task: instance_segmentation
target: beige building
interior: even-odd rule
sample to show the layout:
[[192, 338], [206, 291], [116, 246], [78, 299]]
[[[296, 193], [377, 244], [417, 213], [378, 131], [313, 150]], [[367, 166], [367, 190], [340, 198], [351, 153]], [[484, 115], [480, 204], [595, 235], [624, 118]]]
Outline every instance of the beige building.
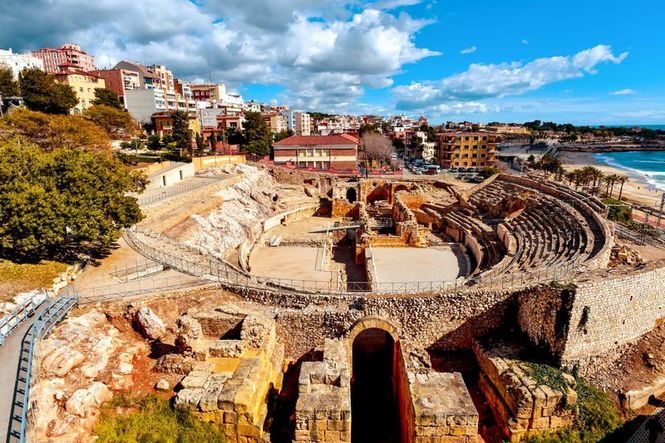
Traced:
[[472, 133], [458, 132], [447, 132], [437, 134], [437, 139], [439, 151], [439, 163], [441, 167], [448, 168], [480, 168], [494, 165], [495, 155], [497, 143], [501, 140], [499, 136], [493, 133], [479, 132]]
[[286, 131], [288, 128], [287, 124], [287, 120], [285, 116], [279, 113], [264, 113], [263, 115], [264, 119], [270, 130], [274, 134]]
[[92, 102], [95, 98], [95, 89], [99, 88], [104, 89], [105, 85], [104, 79], [92, 73], [70, 69], [70, 71], [56, 74], [56, 79], [61, 83], [69, 85], [75, 92], [79, 103], [71, 110], [72, 114], [80, 115], [87, 109], [92, 106]]

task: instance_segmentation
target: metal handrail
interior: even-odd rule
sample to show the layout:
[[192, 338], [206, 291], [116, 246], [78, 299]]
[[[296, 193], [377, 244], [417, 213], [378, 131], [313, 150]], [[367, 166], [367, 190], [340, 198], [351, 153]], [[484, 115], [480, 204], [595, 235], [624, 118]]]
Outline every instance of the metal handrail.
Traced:
[[45, 298], [40, 301], [39, 303], [35, 304], [34, 297], [31, 298], [16, 308], [9, 314], [0, 319], [0, 347], [4, 344], [7, 338], [26, 318], [31, 317], [40, 306], [48, 300], [48, 291], [45, 290]]
[[[28, 331], [22, 341], [21, 352], [27, 352], [27, 357], [21, 356], [19, 360], [19, 375], [23, 368], [25, 371], [25, 378], [17, 377], [11, 413], [11, 419], [6, 442], [17, 441], [21, 443], [26, 442], [29, 404], [29, 393], [32, 376], [32, 363], [36, 347], [39, 343], [73, 307], [77, 305], [79, 300], [77, 292], [73, 287], [66, 288], [63, 294], [49, 302], [48, 306], [42, 311]], [[12, 424], [16, 421], [20, 421], [20, 427], [18, 431], [14, 430]], [[23, 389], [19, 389], [19, 381], [24, 383]], [[22, 408], [19, 415], [15, 409]]]
[[342, 289], [331, 281], [280, 279], [245, 274], [226, 262], [204, 256], [201, 251], [176, 243], [169, 239], [163, 239], [169, 246], [180, 247], [183, 251], [201, 255], [201, 260], [194, 260], [186, 254], [174, 255], [161, 248], [153, 247], [138, 238], [137, 233], [160, 239], [157, 233], [128, 229], [126, 239], [135, 249], [150, 259], [164, 264], [183, 273], [218, 282], [234, 288], [268, 290], [317, 294], [355, 295], [421, 293], [457, 293], [464, 290], [471, 291], [493, 288], [518, 288], [565, 279], [571, 279], [584, 270], [579, 261], [573, 261], [557, 266], [538, 268], [530, 272], [471, 277], [464, 281], [386, 282], [381, 284], [380, 290], [372, 291], [367, 282], [346, 282]]

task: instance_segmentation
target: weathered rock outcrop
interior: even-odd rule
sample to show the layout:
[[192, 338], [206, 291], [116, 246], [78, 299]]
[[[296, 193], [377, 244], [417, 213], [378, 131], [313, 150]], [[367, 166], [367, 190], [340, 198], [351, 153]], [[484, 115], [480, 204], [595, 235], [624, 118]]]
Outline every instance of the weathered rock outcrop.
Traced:
[[156, 340], [163, 337], [166, 333], [166, 326], [161, 318], [159, 318], [149, 307], [142, 307], [135, 313], [133, 322], [136, 329], [145, 338], [152, 340]]
[[113, 391], [129, 391], [134, 385], [133, 376], [134, 364], [139, 355], [147, 354], [147, 346], [141, 342], [130, 342], [119, 330], [109, 323], [104, 313], [94, 310], [77, 317], [70, 317], [55, 329], [50, 336], [41, 342], [33, 363], [37, 370], [36, 381], [31, 390], [30, 429], [29, 440], [37, 442], [67, 443], [91, 442], [95, 439], [91, 431], [98, 418], [101, 404], [110, 399]]

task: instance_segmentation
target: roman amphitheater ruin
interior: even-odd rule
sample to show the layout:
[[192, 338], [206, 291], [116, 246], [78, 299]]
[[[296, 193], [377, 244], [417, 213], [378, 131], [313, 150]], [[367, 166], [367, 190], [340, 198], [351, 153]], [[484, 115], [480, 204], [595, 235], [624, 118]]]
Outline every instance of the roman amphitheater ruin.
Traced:
[[[473, 187], [426, 179], [354, 178], [243, 164], [203, 170], [197, 176], [218, 182], [144, 207], [147, 219], [125, 233], [124, 242], [161, 272], [174, 272], [209, 283], [205, 289], [190, 289], [155, 298], [135, 296], [124, 302], [111, 294], [97, 295], [80, 289], [84, 309], [94, 313], [123, 303], [123, 314], [146, 327], [157, 325], [163, 332], [143, 335], [170, 344], [170, 351], [156, 357], [151, 372], [173, 376], [175, 406], [189, 408], [203, 419], [221, 425], [229, 442], [433, 442], [520, 441], [524, 436], [569, 425], [575, 413], [576, 379], [570, 376], [562, 386], [549, 387], [535, 376], [529, 362], [545, 362], [590, 376], [604, 370], [625, 348], [653, 329], [665, 315], [665, 298], [662, 293], [665, 262], [618, 263], [614, 256], [616, 236], [602, 201], [556, 182], [501, 173]], [[641, 394], [627, 394], [627, 401], [637, 404], [664, 386], [656, 385]], [[42, 346], [42, 369], [53, 365], [52, 346]], [[204, 292], [213, 298], [208, 305], [181, 302]], [[50, 383], [48, 370], [41, 369], [41, 383]], [[34, 430], [48, 436], [48, 425]], [[146, 278], [138, 270], [132, 279]]]

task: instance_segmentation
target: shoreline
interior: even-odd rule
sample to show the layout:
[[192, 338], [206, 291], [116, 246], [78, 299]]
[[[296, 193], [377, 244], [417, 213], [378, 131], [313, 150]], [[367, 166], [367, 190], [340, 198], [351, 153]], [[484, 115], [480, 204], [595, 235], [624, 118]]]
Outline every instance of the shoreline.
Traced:
[[[594, 152], [585, 151], [585, 152], [562, 151], [559, 155], [563, 168], [568, 171], [586, 166], [592, 166], [602, 171], [605, 175], [612, 174], [617, 174], [629, 177], [629, 181], [624, 184], [622, 199], [628, 201], [650, 206], [659, 206], [664, 191], [659, 190], [649, 183], [643, 175], [624, 169], [603, 163], [594, 158]], [[614, 198], [618, 198], [619, 186], [615, 186], [614, 191]]]

